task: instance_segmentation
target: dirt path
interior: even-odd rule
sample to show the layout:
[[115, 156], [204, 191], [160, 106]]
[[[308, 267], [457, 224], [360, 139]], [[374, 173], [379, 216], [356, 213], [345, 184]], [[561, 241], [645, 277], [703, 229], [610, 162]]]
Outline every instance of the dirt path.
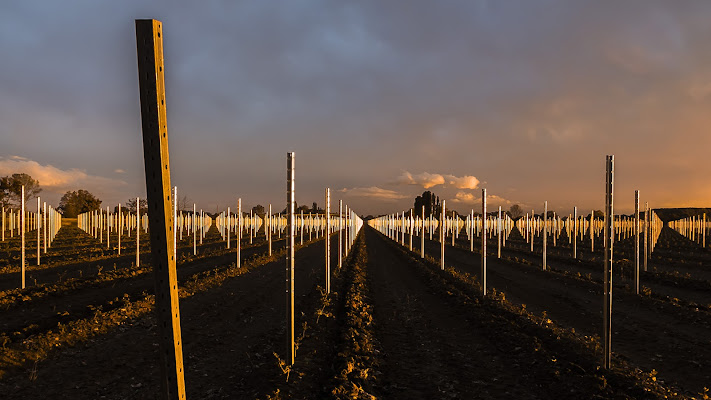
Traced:
[[481, 330], [464, 320], [461, 311], [447, 304], [413, 273], [401, 255], [397, 253], [372, 230], [365, 231], [368, 260], [368, 273], [372, 294], [376, 333], [384, 350], [382, 397], [387, 399], [486, 398], [546, 398], [545, 394], [538, 391], [534, 382], [526, 382], [525, 376], [517, 366], [519, 362], [503, 352]]

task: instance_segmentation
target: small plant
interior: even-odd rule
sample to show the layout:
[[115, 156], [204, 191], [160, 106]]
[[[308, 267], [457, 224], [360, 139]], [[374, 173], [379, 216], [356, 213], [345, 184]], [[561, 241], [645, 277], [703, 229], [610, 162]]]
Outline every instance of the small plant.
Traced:
[[286, 382], [290, 381], [289, 380], [289, 376], [291, 371], [292, 366], [288, 365], [286, 365], [286, 362], [280, 358], [278, 354], [274, 351], [273, 354], [277, 360], [277, 364], [281, 370], [282, 372], [286, 377]]

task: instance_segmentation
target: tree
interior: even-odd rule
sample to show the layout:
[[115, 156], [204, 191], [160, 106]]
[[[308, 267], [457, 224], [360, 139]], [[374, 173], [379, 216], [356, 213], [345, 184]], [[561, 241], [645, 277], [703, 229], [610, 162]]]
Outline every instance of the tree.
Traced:
[[193, 209], [193, 202], [185, 195], [181, 197], [180, 196], [178, 197], [177, 210], [180, 211], [192, 211]]
[[[133, 199], [129, 199], [126, 203], [126, 207], [129, 211], [130, 212], [134, 214], [136, 213], [136, 198], [131, 198]], [[147, 199], [140, 199], [139, 206], [141, 214], [143, 214], [147, 213], [148, 209]], [[192, 207], [191, 210], [192, 212]]]
[[439, 216], [441, 213], [441, 207], [439, 197], [434, 195], [431, 191], [426, 191], [420, 196], [416, 196], [414, 204], [414, 209], [415, 215], [420, 216], [422, 215], [422, 209], [424, 206], [425, 217], [433, 216]]
[[19, 207], [21, 203], [22, 189], [23, 185], [25, 188], [25, 201], [26, 203], [31, 199], [37, 196], [42, 190], [37, 180], [33, 179], [30, 175], [23, 173], [17, 173], [10, 176], [6, 176], [0, 179], [0, 201], [4, 205], [12, 204]]
[[67, 191], [61, 198], [58, 209], [62, 213], [64, 217], [70, 218], [74, 218], [79, 214], [91, 211], [98, 210], [101, 206], [102, 201], [86, 190], [81, 189], [77, 191]]
[[262, 216], [265, 215], [265, 207], [259, 204], [251, 208], [254, 215]]
[[307, 214], [308, 213], [312, 210], [306, 205], [302, 205], [295, 209], [295, 213], [299, 214], [302, 211]]
[[516, 204], [515, 204], [510, 207], [509, 212], [510, 217], [515, 220], [523, 216], [524, 212], [520, 205]]

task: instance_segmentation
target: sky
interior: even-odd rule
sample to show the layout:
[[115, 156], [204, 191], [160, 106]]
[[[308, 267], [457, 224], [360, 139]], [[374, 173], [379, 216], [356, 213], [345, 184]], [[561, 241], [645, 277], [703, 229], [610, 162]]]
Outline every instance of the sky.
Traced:
[[246, 209], [258, 203], [281, 211], [286, 203], [286, 152], [295, 151], [297, 204], [324, 203], [324, 188], [331, 188], [334, 206], [340, 199], [361, 215], [398, 212], [412, 207], [414, 197], [429, 189], [460, 213], [481, 209], [481, 188], [487, 188], [489, 208], [517, 204], [540, 213], [546, 200], [550, 209], [566, 215], [575, 205], [584, 210], [604, 208], [605, 155], [615, 154], [615, 210], [620, 213], [632, 213], [635, 189], [651, 207], [711, 207], [711, 134], [711, 1], [506, 1], [201, 1], [55, 1], [9, 0], [0, 5], [0, 176], [25, 171], [40, 181], [43, 197], [55, 206], [65, 191], [85, 189], [111, 205], [145, 193], [134, 19], [154, 18], [163, 22], [166, 96], [172, 184], [199, 208], [212, 211], [235, 207], [239, 197]]

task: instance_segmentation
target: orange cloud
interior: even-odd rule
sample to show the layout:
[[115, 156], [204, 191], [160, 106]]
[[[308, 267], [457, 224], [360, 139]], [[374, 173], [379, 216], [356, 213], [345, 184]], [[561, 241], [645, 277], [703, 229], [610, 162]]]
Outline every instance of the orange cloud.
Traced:
[[479, 180], [473, 176], [465, 176], [459, 177], [449, 174], [444, 175], [425, 172], [415, 175], [405, 170], [396, 180], [396, 183], [400, 184], [421, 186], [426, 189], [439, 185], [450, 186], [460, 189], [474, 189], [479, 185]]
[[11, 156], [4, 159], [0, 157], [0, 175], [4, 176], [16, 173], [25, 173], [31, 176], [39, 182], [40, 186], [49, 191], [57, 193], [62, 193], [68, 190], [75, 190], [81, 188], [89, 190], [103, 190], [127, 185], [124, 181], [91, 175], [80, 169], [73, 169], [63, 170], [51, 165], [42, 165], [35, 161], [17, 156]]
[[397, 200], [409, 197], [392, 190], [383, 189], [375, 186], [366, 187], [346, 188], [340, 190], [340, 192], [348, 196], [357, 197], [364, 197], [387, 201]]

